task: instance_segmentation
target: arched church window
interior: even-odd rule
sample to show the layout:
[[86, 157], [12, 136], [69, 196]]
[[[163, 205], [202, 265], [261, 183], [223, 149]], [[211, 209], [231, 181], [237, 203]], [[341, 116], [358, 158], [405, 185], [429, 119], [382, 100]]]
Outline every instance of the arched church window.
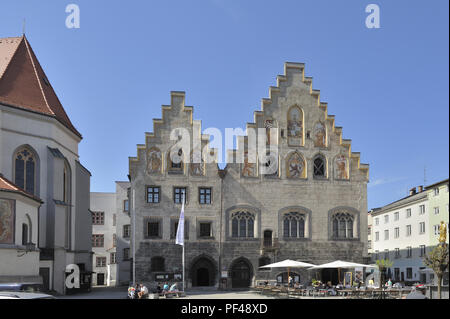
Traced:
[[22, 224], [22, 245], [26, 245], [30, 243], [32, 240], [32, 222], [30, 217], [27, 213], [25, 216], [26, 220], [27, 221]]
[[353, 234], [354, 216], [351, 214], [343, 212], [338, 212], [340, 213], [335, 213], [332, 217], [333, 238], [350, 239], [354, 237]]
[[70, 188], [71, 178], [70, 167], [66, 160], [64, 165], [63, 180], [63, 201], [66, 203], [70, 204]]
[[292, 212], [285, 214], [283, 218], [283, 229], [284, 237], [287, 238], [304, 238], [305, 236], [305, 219], [306, 219], [305, 215], [297, 212]]
[[325, 165], [325, 159], [321, 156], [320, 155], [315, 157], [313, 162], [314, 166], [314, 171], [313, 169], [314, 177], [326, 177], [325, 170], [326, 172]]
[[254, 229], [255, 215], [247, 211], [240, 211], [232, 214], [231, 218], [232, 224], [232, 237], [236, 237], [253, 238], [254, 236]]
[[32, 151], [25, 147], [19, 150], [15, 155], [15, 179], [14, 181], [16, 185], [30, 193], [35, 195], [36, 187], [36, 157]]
[[22, 226], [22, 245], [27, 245], [29, 243], [29, 239], [28, 234], [29, 236], [28, 225], [25, 223], [23, 223]]

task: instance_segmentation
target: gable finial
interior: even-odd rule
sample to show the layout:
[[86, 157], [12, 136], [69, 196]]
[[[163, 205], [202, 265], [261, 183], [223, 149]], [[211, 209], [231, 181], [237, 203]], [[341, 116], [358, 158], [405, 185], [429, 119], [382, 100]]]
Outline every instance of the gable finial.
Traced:
[[26, 20], [24, 17], [23, 22], [23, 30], [22, 31], [24, 37], [25, 34]]

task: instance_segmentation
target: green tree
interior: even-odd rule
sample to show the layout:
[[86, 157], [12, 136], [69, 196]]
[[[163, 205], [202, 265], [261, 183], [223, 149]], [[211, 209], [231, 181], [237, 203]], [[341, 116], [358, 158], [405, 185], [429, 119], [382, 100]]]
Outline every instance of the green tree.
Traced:
[[380, 273], [380, 286], [381, 288], [384, 287], [386, 281], [386, 277], [387, 269], [391, 268], [393, 266], [393, 262], [388, 259], [380, 259], [375, 261], [379, 269]]
[[441, 243], [431, 251], [429, 255], [425, 255], [425, 257], [423, 260], [425, 265], [433, 270], [437, 278], [438, 290], [438, 298], [441, 299], [441, 288], [443, 276], [449, 265], [449, 253], [448, 244], [444, 243]]

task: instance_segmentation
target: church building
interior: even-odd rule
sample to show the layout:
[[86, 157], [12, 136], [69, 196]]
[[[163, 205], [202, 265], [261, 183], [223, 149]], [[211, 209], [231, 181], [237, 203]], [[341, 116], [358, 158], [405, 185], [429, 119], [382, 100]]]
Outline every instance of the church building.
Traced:
[[0, 283], [15, 283], [42, 284], [45, 290], [53, 290], [61, 294], [68, 293], [65, 283], [67, 265], [74, 264], [79, 265], [81, 286], [90, 287], [92, 264], [91, 250], [92, 218], [89, 208], [90, 184], [90, 173], [80, 162], [78, 147], [82, 137], [70, 120], [66, 113], [33, 51], [27, 37], [0, 38], [0, 175], [0, 247]]
[[[289, 259], [318, 264], [339, 260], [358, 262], [367, 262], [367, 189], [369, 165], [360, 163], [360, 154], [351, 151], [351, 140], [343, 138], [342, 128], [335, 126], [335, 117], [328, 114], [328, 104], [320, 101], [320, 92], [312, 88], [312, 79], [304, 75], [304, 63], [285, 63], [283, 75], [277, 77], [277, 85], [269, 88], [269, 98], [262, 99], [261, 110], [254, 112], [254, 123], [247, 123], [247, 135], [237, 137], [237, 150], [227, 150], [227, 166], [219, 169], [217, 150], [209, 147], [210, 136], [201, 134], [200, 122], [193, 119], [193, 107], [185, 105], [185, 92], [171, 92], [171, 104], [162, 107], [162, 119], [153, 119], [153, 133], [145, 133], [145, 144], [137, 145], [137, 157], [129, 157], [129, 176], [131, 184], [130, 206], [135, 214], [134, 232], [135, 242], [135, 280], [152, 286], [155, 282], [180, 281], [182, 274], [182, 246], [174, 244], [183, 198], [185, 202], [185, 277], [187, 287], [211, 286], [224, 289], [249, 287], [259, 280], [275, 279], [286, 282], [287, 278], [286, 269], [263, 270], [258, 267], [271, 263]], [[199, 136], [201, 153], [176, 149], [180, 161], [171, 155], [180, 144], [173, 137], [175, 130], [187, 132], [192, 136]], [[248, 133], [253, 128], [266, 132], [264, 140], [258, 136], [257, 142], [265, 144], [267, 156], [252, 156], [252, 138]], [[292, 271], [296, 281], [307, 283], [314, 274], [304, 269]], [[328, 269], [319, 274], [323, 280], [337, 282], [337, 270]]]

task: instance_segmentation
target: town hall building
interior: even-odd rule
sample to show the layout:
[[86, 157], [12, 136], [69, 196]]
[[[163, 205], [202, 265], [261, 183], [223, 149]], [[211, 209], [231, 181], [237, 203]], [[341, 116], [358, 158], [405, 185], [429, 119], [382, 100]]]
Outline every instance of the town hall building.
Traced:
[[[182, 273], [182, 246], [174, 244], [183, 197], [185, 201], [185, 267], [187, 287], [207, 286], [227, 289], [248, 287], [257, 281], [276, 278], [280, 281], [287, 282], [286, 269], [260, 270], [260, 266], [288, 259], [318, 264], [339, 260], [367, 262], [367, 189], [369, 165], [360, 163], [360, 154], [351, 151], [351, 140], [343, 139], [342, 128], [335, 126], [335, 117], [328, 114], [328, 104], [320, 101], [320, 92], [312, 88], [312, 78], [304, 76], [304, 63], [285, 63], [284, 75], [277, 76], [277, 86], [270, 87], [269, 98], [262, 99], [262, 110], [254, 112], [254, 123], [247, 123], [247, 131], [260, 128], [267, 132], [265, 140], [258, 138], [258, 143], [266, 143], [267, 157], [258, 156], [255, 162], [250, 151], [250, 136], [238, 136], [236, 150], [227, 150], [227, 166], [221, 170], [218, 165], [217, 149], [209, 148], [210, 135], [202, 135], [199, 121], [193, 120], [193, 107], [185, 105], [185, 92], [171, 92], [171, 105], [162, 106], [162, 118], [153, 120], [153, 132], [145, 134], [145, 144], [137, 145], [137, 156], [129, 158], [129, 176], [131, 184], [130, 206], [135, 215], [134, 232], [135, 242], [135, 280], [152, 286], [155, 282], [180, 281]], [[179, 144], [170, 138], [174, 129], [200, 135], [201, 151], [196, 160], [193, 151], [188, 154], [182, 148], [175, 150], [181, 161], [170, 155]], [[295, 280], [305, 284], [315, 274], [303, 269], [292, 271]], [[319, 274], [323, 280], [337, 282], [337, 270], [328, 269]]]

